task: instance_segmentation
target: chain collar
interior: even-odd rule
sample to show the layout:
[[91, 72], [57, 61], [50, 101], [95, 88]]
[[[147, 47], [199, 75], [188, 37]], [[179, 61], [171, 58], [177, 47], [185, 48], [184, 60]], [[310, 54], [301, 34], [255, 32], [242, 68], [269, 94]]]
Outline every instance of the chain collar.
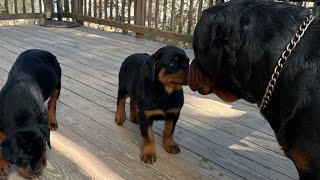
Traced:
[[260, 111], [264, 111], [266, 108], [272, 96], [274, 89], [276, 85], [277, 80], [279, 77], [280, 72], [288, 58], [291, 54], [294, 49], [299, 42], [301, 38], [304, 34], [308, 27], [315, 18], [314, 16], [310, 14], [307, 19], [303, 21], [302, 25], [299, 27], [299, 31], [295, 34], [295, 36], [290, 42], [287, 46], [285, 50], [283, 52], [279, 60], [278, 61], [277, 66], [276, 66], [269, 82], [262, 100], [260, 106], [259, 105]]

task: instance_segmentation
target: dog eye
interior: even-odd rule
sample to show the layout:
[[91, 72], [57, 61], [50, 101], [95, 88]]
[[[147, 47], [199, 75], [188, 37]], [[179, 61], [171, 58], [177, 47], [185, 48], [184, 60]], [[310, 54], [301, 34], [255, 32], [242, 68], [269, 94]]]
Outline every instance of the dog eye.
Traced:
[[171, 61], [170, 64], [172, 66], [176, 64], [176, 62], [175, 61]]

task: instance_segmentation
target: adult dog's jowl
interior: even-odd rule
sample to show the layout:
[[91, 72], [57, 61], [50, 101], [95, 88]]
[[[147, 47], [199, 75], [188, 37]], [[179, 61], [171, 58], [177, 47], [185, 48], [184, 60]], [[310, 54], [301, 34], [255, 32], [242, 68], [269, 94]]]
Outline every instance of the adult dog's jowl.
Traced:
[[[190, 66], [189, 81], [190, 88], [202, 94], [216, 93], [222, 100], [229, 102], [241, 99], [260, 105], [266, 100], [261, 109], [261, 113], [268, 121], [275, 133], [276, 137], [284, 152], [294, 163], [299, 173], [301, 179], [320, 179], [320, 20], [311, 16], [309, 9], [284, 3], [268, 1], [245, 1], [233, 1], [212, 7], [204, 11], [200, 20], [197, 25], [194, 33], [193, 46], [195, 58]], [[273, 73], [277, 77], [268, 85]], [[282, 53], [285, 60], [281, 59]]]

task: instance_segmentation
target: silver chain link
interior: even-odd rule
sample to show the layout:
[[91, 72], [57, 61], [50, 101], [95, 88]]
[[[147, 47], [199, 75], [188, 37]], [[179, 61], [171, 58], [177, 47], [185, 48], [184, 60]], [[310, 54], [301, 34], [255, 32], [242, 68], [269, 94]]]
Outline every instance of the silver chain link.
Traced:
[[296, 33], [294, 38], [292, 40], [291, 38], [290, 45], [289, 43], [278, 61], [277, 65], [274, 70], [270, 80], [267, 87], [264, 95], [259, 108], [260, 108], [260, 112], [261, 111], [265, 110], [271, 98], [278, 79], [279, 77], [280, 72], [288, 58], [291, 54], [294, 49], [299, 42], [301, 38], [304, 34], [308, 27], [315, 18], [314, 16], [310, 14], [307, 19], [303, 21], [302, 25], [299, 27], [299, 31]]

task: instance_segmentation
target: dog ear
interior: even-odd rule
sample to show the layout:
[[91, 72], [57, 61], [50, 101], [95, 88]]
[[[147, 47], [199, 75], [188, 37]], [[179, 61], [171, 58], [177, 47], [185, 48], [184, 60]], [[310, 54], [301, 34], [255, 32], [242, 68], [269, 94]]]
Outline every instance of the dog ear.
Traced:
[[2, 153], [5, 159], [12, 164], [16, 164], [18, 155], [18, 148], [17, 137], [15, 136], [6, 136], [4, 140], [1, 144], [2, 149]]
[[155, 76], [156, 67], [158, 64], [160, 60], [159, 60], [163, 54], [162, 49], [159, 49], [156, 53], [152, 54], [149, 59], [146, 63], [146, 68], [144, 69], [146, 74], [146, 78], [152, 83], [154, 82]]
[[50, 134], [50, 128], [47, 126], [41, 126], [40, 129], [43, 135], [43, 139], [45, 140], [48, 145], [48, 146], [51, 150]]
[[211, 26], [210, 24], [210, 48], [214, 48], [213, 47], [218, 45], [222, 45], [227, 42], [228, 42], [230, 38], [229, 34], [230, 28], [228, 24], [226, 23], [228, 23], [222, 15], [218, 15], [214, 17], [214, 21], [213, 19]]

